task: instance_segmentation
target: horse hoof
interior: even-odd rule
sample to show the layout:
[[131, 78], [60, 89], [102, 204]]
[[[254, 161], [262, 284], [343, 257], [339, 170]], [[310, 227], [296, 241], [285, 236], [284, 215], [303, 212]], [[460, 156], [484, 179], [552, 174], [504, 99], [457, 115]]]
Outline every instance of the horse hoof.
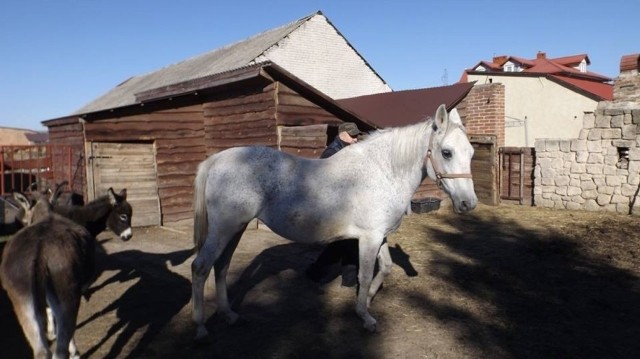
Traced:
[[377, 323], [375, 322], [371, 323], [366, 323], [365, 322], [364, 327], [368, 332], [372, 333], [376, 333], [378, 332]]
[[211, 338], [210, 340], [209, 334], [207, 330], [203, 328], [198, 328], [197, 331], [194, 341], [197, 345], [205, 345], [211, 343]]
[[238, 316], [235, 321], [234, 320], [231, 324], [230, 322], [229, 325], [234, 326], [243, 326], [249, 323], [249, 322], [246, 318], [239, 316]]

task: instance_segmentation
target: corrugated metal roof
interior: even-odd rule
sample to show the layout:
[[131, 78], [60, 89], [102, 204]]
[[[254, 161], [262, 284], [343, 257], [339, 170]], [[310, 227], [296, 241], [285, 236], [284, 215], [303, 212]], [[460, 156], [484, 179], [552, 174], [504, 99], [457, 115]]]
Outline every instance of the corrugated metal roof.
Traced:
[[365, 120], [379, 127], [390, 127], [403, 126], [416, 123], [434, 115], [439, 105], [445, 104], [448, 110], [452, 109], [466, 96], [473, 86], [474, 82], [468, 83], [458, 83], [454, 85], [384, 93], [356, 97], [338, 100], [338, 104], [360, 116]]
[[184, 81], [221, 73], [244, 67], [253, 64], [258, 57], [312, 17], [322, 13], [318, 12], [283, 26], [269, 30], [239, 42], [196, 56], [147, 74], [131, 77], [105, 94], [79, 109], [74, 114], [80, 114], [125, 106], [136, 103], [136, 94], [142, 92]]

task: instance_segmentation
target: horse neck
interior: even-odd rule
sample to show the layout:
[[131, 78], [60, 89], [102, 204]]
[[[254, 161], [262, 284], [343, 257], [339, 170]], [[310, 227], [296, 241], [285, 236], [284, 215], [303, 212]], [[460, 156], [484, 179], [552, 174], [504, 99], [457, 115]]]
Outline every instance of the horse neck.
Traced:
[[422, 179], [422, 168], [428, 149], [429, 139], [432, 134], [431, 121], [428, 121], [408, 126], [391, 129], [382, 133], [380, 137], [380, 143], [374, 146], [374, 152], [376, 148], [383, 154], [385, 162], [389, 163], [391, 171], [394, 177], [403, 178], [413, 175], [419, 175]]

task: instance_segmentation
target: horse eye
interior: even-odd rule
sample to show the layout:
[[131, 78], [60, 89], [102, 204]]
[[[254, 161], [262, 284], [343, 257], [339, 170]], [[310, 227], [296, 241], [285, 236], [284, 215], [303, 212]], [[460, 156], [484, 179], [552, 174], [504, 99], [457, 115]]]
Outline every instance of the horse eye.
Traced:
[[122, 222], [126, 222], [128, 218], [129, 217], [125, 214], [121, 215], [120, 214], [120, 219]]
[[444, 159], [450, 159], [452, 156], [452, 151], [447, 149], [445, 149], [441, 152]]

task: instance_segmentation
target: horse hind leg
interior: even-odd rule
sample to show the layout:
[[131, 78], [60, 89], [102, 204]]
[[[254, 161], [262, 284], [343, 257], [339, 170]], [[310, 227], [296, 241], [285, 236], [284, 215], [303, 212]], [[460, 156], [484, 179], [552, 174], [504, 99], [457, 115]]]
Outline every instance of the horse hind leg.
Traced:
[[371, 306], [370, 305], [371, 301], [378, 291], [384, 280], [390, 273], [392, 268], [393, 262], [390, 255], [388, 243], [384, 242], [381, 246], [378, 254], [378, 258], [379, 270], [373, 280], [369, 289], [367, 300], [367, 307]]
[[232, 310], [228, 298], [228, 287], [226, 279], [231, 259], [247, 225], [246, 223], [242, 228], [242, 229], [235, 233], [218, 259], [214, 262], [214, 270], [216, 289], [217, 309], [225, 318], [228, 324], [235, 324], [240, 316]]
[[[210, 229], [215, 227], [211, 226], [205, 242], [198, 252], [197, 256], [192, 263], [192, 295], [193, 319], [197, 326], [195, 341], [207, 341], [208, 333], [204, 325], [204, 286], [212, 268], [216, 262], [216, 295], [218, 304], [218, 308], [225, 316], [228, 322], [234, 322], [238, 318], [237, 314], [231, 311], [227, 296], [226, 277], [229, 263], [232, 255], [246, 225], [245, 223], [234, 231], [226, 231], [218, 229], [214, 231]], [[231, 236], [224, 233], [234, 233]], [[230, 245], [229, 249], [226, 248]]]

